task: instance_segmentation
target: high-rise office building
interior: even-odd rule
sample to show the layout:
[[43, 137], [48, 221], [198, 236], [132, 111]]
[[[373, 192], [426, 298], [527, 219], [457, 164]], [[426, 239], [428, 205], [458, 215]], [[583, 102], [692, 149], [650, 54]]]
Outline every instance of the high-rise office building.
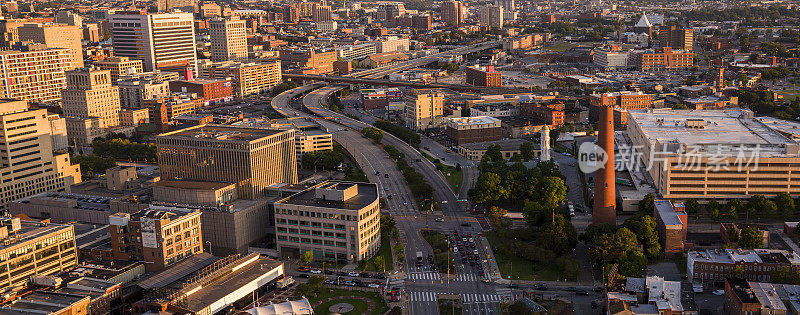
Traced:
[[6, 210], [9, 202], [18, 199], [48, 191], [69, 191], [70, 185], [81, 182], [80, 166], [72, 165], [68, 153], [54, 153], [51, 135], [51, 124], [45, 109], [28, 110], [27, 101], [3, 99], [0, 103], [0, 130], [7, 130], [0, 138], [0, 157], [2, 161], [0, 168], [0, 210]]
[[238, 62], [228, 62], [212, 64], [208, 69], [209, 77], [218, 79], [231, 78], [234, 91], [234, 96], [240, 98], [259, 93], [268, 92], [282, 81], [281, 60], [277, 60], [244, 63]]
[[498, 6], [502, 7], [505, 11], [515, 11], [515, 1], [513, 0], [495, 0], [495, 5]]
[[284, 22], [287, 23], [296, 23], [299, 21], [300, 15], [299, 9], [296, 5], [290, 4], [283, 7], [283, 12]]
[[78, 15], [70, 11], [59, 11], [55, 16], [54, 21], [55, 23], [73, 25], [79, 27], [77, 28], [82, 28], [83, 26], [82, 18]]
[[324, 5], [319, 5], [315, 4], [313, 7], [312, 16], [314, 22], [323, 22], [332, 21], [332, 7]]
[[67, 88], [62, 91], [62, 108], [65, 115], [69, 117], [82, 118], [86, 119], [93, 117], [99, 118], [100, 128], [109, 128], [119, 126], [120, 99], [119, 88], [111, 84], [111, 70], [105, 70], [85, 68], [67, 72]]
[[0, 240], [4, 241], [4, 245], [0, 250], [0, 257], [4, 258], [1, 265], [0, 274], [0, 289], [5, 290], [6, 288], [25, 285], [33, 275], [51, 275], [70, 270], [77, 265], [77, 254], [75, 240], [74, 227], [70, 225], [24, 221], [17, 218], [4, 217], [0, 219]]
[[297, 183], [297, 170], [295, 148], [295, 131], [236, 127], [220, 125], [201, 125], [158, 135], [156, 139], [158, 150], [159, 165], [162, 179], [177, 179], [231, 183], [236, 183], [237, 194], [240, 198], [251, 199], [262, 196], [266, 188], [276, 183]]
[[240, 60], [248, 58], [248, 50], [246, 34], [246, 28], [245, 21], [234, 17], [229, 19], [223, 18], [216, 18], [211, 20], [209, 30], [211, 42], [211, 59], [214, 61]]
[[466, 15], [466, 8], [464, 4], [459, 1], [449, 1], [441, 3], [441, 10], [442, 20], [444, 24], [452, 26], [458, 26], [464, 23], [464, 19]]
[[65, 67], [66, 71], [78, 68], [82, 68], [84, 64], [83, 55], [83, 51], [81, 42], [83, 36], [81, 27], [75, 25], [61, 24], [44, 24], [30, 23], [19, 27], [18, 32], [20, 41], [28, 41], [43, 44], [50, 48], [64, 48], [69, 50], [70, 58], [70, 65]]
[[403, 3], [394, 2], [392, 3], [381, 3], [378, 8], [376, 14], [377, 14], [376, 19], [380, 21], [388, 22], [389, 26], [394, 24], [397, 17], [404, 16], [406, 13], [406, 11]]
[[481, 8], [480, 17], [480, 24], [484, 26], [495, 29], [500, 29], [503, 27], [504, 13], [503, 7], [491, 5]]
[[112, 57], [92, 63], [100, 69], [106, 70], [110, 70], [112, 84], [116, 84], [121, 75], [128, 75], [140, 73], [144, 72], [143, 64], [141, 60], [130, 59], [129, 57]]
[[184, 12], [194, 12], [194, 9], [196, 6], [195, 0], [156, 0], [159, 13], [160, 12], [171, 12], [176, 9], [180, 10]]
[[693, 29], [690, 28], [686, 29], [672, 25], [667, 27], [662, 27], [659, 31], [659, 39], [661, 47], [670, 47], [674, 49], [689, 51], [693, 51]]
[[124, 12], [117, 14], [110, 14], [109, 20], [113, 42], [114, 55], [142, 60], [145, 71], [162, 70], [166, 69], [181, 70], [188, 66], [196, 68], [196, 52], [193, 14], [187, 13], [142, 14], [138, 12]]
[[[42, 44], [30, 44], [28, 45], [15, 45], [14, 50], [0, 51], [0, 77], [4, 83], [0, 88], [0, 98], [17, 99], [39, 102], [48, 102], [60, 100], [61, 92], [65, 85], [65, 69], [71, 68], [71, 56], [68, 49], [60, 48], [48, 48]], [[28, 75], [33, 73], [37, 75]]]

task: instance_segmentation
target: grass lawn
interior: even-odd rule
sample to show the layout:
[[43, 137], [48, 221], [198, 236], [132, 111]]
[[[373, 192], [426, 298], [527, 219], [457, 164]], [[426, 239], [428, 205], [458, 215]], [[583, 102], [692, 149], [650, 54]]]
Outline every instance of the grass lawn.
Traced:
[[[531, 280], [550, 281], [563, 280], [559, 267], [552, 264], [543, 265], [537, 264], [517, 256], [505, 256], [498, 251], [494, 251], [494, 256], [497, 261], [500, 272], [503, 279], [507, 279], [518, 280]], [[505, 246], [505, 240], [495, 233], [489, 232], [485, 235], [493, 249]], [[567, 279], [571, 281], [576, 279]]]
[[367, 311], [368, 305], [364, 301], [356, 299], [343, 299], [339, 300], [335, 300], [324, 303], [314, 308], [314, 314], [330, 314], [330, 307], [336, 304], [341, 303], [347, 303], [353, 305], [353, 310], [349, 312], [341, 313], [341, 314], [345, 315], [349, 314], [358, 315], [365, 313]]
[[448, 165], [442, 163], [437, 159], [431, 156], [424, 152], [421, 152], [423, 156], [430, 160], [443, 175], [447, 180], [452, 189], [456, 192], [458, 192], [462, 183], [463, 179], [463, 170], [456, 170], [456, 167]]
[[[379, 251], [375, 257], [383, 256], [385, 264], [385, 268], [387, 272], [393, 270], [393, 261], [391, 243], [389, 237], [382, 237], [381, 242], [381, 246]], [[366, 271], [372, 271], [383, 272], [383, 270], [375, 270], [374, 264], [367, 264]]]
[[[383, 314], [388, 311], [388, 307], [378, 293], [354, 290], [353, 291], [338, 289], [321, 288], [316, 297], [308, 297], [310, 302], [312, 303], [332, 297], [351, 296], [357, 296], [369, 298], [375, 303], [376, 308], [372, 310], [369, 310], [369, 314], [374, 314], [376, 315]], [[338, 299], [323, 304], [315, 308], [315, 314], [330, 314], [327, 308], [334, 304], [341, 302], [350, 303], [354, 305], [354, 311], [346, 314], [363, 314], [367, 309], [367, 304], [359, 300], [351, 303], [352, 299]], [[359, 304], [363, 304], [364, 308], [359, 311]]]
[[800, 97], [800, 90], [781, 90], [783, 91], [778, 91], [779, 94], [783, 96], [784, 100], [789, 101], [791, 101], [798, 97]]
[[553, 51], [558, 52], [563, 52], [571, 48], [573, 48], [579, 46], [579, 44], [563, 42], [558, 43], [550, 46], [544, 47], [544, 49]]

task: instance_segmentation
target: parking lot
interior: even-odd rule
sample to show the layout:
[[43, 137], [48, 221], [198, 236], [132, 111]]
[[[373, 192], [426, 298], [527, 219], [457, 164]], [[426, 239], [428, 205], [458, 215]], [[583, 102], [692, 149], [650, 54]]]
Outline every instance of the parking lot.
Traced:
[[299, 274], [297, 278], [309, 278], [316, 275], [324, 275], [326, 279], [324, 282], [326, 284], [348, 286], [354, 286], [376, 288], [387, 285], [387, 276], [383, 273], [361, 272], [353, 271], [331, 270], [327, 270], [311, 269], [307, 267], [298, 267]]

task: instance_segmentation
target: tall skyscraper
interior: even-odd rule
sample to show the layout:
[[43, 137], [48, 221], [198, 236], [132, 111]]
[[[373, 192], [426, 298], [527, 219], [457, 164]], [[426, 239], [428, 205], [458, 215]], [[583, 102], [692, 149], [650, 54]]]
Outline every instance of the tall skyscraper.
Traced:
[[669, 47], [682, 50], [691, 51], [693, 50], [693, 28], [685, 29], [671, 25], [673, 26], [663, 27], [659, 31], [659, 39], [661, 47]]
[[76, 68], [80, 68], [84, 67], [83, 51], [81, 42], [83, 35], [81, 27], [75, 25], [61, 24], [45, 24], [29, 23], [18, 28], [19, 41], [29, 41], [37, 43], [44, 44], [49, 48], [64, 48], [69, 50], [70, 58], [70, 66], [65, 66], [65, 70], [71, 70]]
[[480, 25], [487, 26], [493, 29], [500, 29], [503, 27], [504, 13], [503, 7], [491, 5], [482, 8], [480, 14]]
[[291, 4], [283, 7], [283, 12], [284, 22], [287, 23], [296, 23], [298, 22], [300, 17], [300, 13], [299, 9], [297, 5]]
[[2, 160], [0, 167], [0, 189], [3, 193], [0, 197], [0, 210], [6, 210], [10, 201], [49, 191], [64, 191], [69, 192], [70, 185], [81, 182], [80, 165], [71, 165], [68, 152], [54, 153], [51, 136], [50, 122], [47, 116], [47, 110], [43, 109], [29, 110], [27, 101], [5, 99], [0, 101], [0, 129], [8, 131], [0, 136], [0, 156]]
[[70, 117], [83, 118], [88, 118], [95, 117], [99, 118], [100, 128], [109, 128], [119, 126], [120, 98], [118, 86], [112, 86], [111, 74], [110, 70], [91, 69], [87, 68], [82, 68], [76, 70], [67, 72], [67, 88], [62, 91], [62, 108], [65, 115]]
[[178, 9], [185, 12], [193, 12], [196, 5], [194, 0], [157, 0], [158, 12], [170, 12], [175, 9]]
[[315, 4], [313, 7], [313, 11], [312, 16], [314, 22], [323, 22], [332, 21], [332, 7], [324, 5], [319, 5]]
[[395, 2], [393, 3], [384, 3], [380, 4], [377, 10], [377, 15], [376, 17], [378, 21], [388, 22], [387, 24], [393, 26], [397, 17], [405, 16], [406, 10], [403, 3]]
[[495, 2], [496, 6], [500, 6], [501, 7], [506, 11], [515, 11], [515, 4], [514, 0], [496, 0]]
[[448, 25], [453, 26], [458, 26], [464, 23], [464, 19], [466, 14], [466, 8], [462, 2], [458, 1], [450, 1], [441, 3], [441, 13], [443, 22]]
[[230, 183], [236, 184], [237, 195], [241, 198], [250, 199], [262, 196], [268, 186], [278, 183], [297, 183], [297, 166], [295, 146], [295, 130], [258, 129], [220, 125], [201, 125], [161, 134], [156, 138], [160, 171], [162, 179], [172, 180], [176, 179]]
[[119, 14], [113, 14], [109, 16], [113, 41], [114, 55], [143, 60], [144, 71], [163, 70], [181, 70], [189, 66], [196, 69], [196, 60], [195, 35], [193, 23], [193, 15], [189, 13], [143, 14], [138, 12], [123, 12]]
[[211, 21], [209, 30], [211, 42], [211, 60], [217, 62], [222, 61], [248, 59], [248, 49], [246, 35], [246, 28], [245, 21], [235, 17], [230, 19], [222, 18], [216, 18]]
[[[0, 97], [5, 98], [41, 102], [48, 102], [60, 100], [61, 96], [61, 91], [65, 86], [65, 69], [71, 68], [71, 56], [68, 49], [60, 48], [48, 48], [42, 44], [31, 44], [27, 45], [15, 45], [14, 50], [0, 51], [0, 77], [4, 83], [0, 88]], [[37, 75], [28, 75], [33, 72]]]

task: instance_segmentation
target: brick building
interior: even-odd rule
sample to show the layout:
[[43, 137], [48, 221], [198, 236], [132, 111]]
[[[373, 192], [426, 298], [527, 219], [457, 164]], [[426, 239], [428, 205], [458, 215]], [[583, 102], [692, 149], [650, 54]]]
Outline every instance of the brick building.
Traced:
[[672, 69], [684, 69], [693, 67], [693, 59], [694, 55], [691, 51], [675, 50], [669, 47], [660, 47], [662, 48], [635, 51], [630, 54], [631, 61], [633, 66], [642, 71], [660, 71]]
[[683, 204], [673, 204], [668, 200], [655, 200], [654, 215], [659, 233], [661, 243], [664, 254], [676, 254], [684, 251], [687, 232], [688, 218], [684, 208]]
[[783, 267], [788, 267], [794, 270], [800, 269], [800, 254], [784, 250], [762, 249], [749, 250], [739, 249], [714, 249], [716, 250], [692, 251], [687, 252], [687, 273], [692, 279], [701, 281], [721, 283], [728, 277], [732, 276], [737, 268], [743, 272], [747, 279], [751, 281], [770, 281], [771, 273]]
[[598, 119], [600, 107], [612, 107], [627, 110], [634, 110], [647, 109], [653, 107], [652, 95], [640, 92], [624, 91], [596, 94], [591, 95], [590, 98], [589, 115], [591, 119]]
[[233, 92], [233, 86], [231, 81], [227, 79], [195, 79], [193, 80], [178, 80], [169, 82], [170, 90], [171, 92], [184, 93], [194, 93], [205, 100], [205, 103], [211, 105], [217, 102], [229, 100], [232, 98]]
[[445, 123], [446, 127], [445, 134], [458, 144], [478, 142], [493, 141], [501, 139], [502, 135], [501, 121], [497, 118], [486, 116], [480, 116], [476, 117], [446, 118]]
[[481, 66], [467, 67], [465, 70], [466, 84], [471, 85], [477, 86], [498, 87], [502, 87], [502, 74], [494, 69], [494, 66]]
[[145, 260], [147, 272], [162, 270], [186, 258], [203, 252], [203, 244], [201, 232], [201, 212], [197, 210], [189, 212], [168, 211], [171, 208], [151, 206], [150, 209], [131, 214], [125, 213], [117, 213], [109, 217], [111, 245], [114, 259], [121, 260]]

